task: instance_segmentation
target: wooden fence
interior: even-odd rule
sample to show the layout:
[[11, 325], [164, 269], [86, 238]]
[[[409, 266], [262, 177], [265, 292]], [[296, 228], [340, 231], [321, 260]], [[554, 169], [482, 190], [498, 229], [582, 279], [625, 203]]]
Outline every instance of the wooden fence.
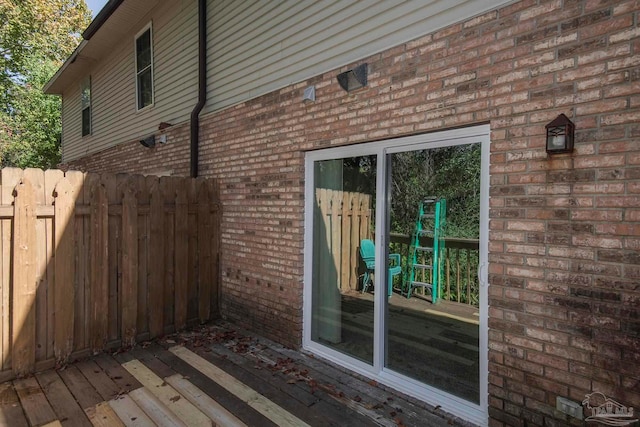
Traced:
[[6, 168], [0, 171], [0, 352], [2, 358], [0, 380], [46, 368], [108, 348], [125, 346], [183, 328], [189, 323], [206, 321], [216, 314], [218, 300], [219, 204], [215, 181], [202, 179], [95, 174], [50, 170]]
[[[316, 205], [319, 224], [323, 230], [323, 235], [315, 241], [316, 246], [320, 243], [327, 246], [328, 252], [332, 258], [331, 263], [336, 269], [339, 282], [339, 289], [344, 292], [358, 289], [360, 259], [359, 250], [361, 239], [372, 238], [371, 225], [371, 196], [363, 193], [348, 192], [326, 189], [316, 189]], [[320, 266], [316, 266], [320, 270], [324, 270]], [[321, 251], [317, 247], [315, 251]]]

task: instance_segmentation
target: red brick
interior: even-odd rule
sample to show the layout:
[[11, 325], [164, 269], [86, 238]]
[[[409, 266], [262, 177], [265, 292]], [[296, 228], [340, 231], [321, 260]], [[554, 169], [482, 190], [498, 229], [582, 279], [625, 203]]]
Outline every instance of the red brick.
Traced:
[[[640, 271], [629, 252], [640, 251], [640, 177], [638, 148], [640, 113], [640, 46], [637, 24], [639, 1], [561, 0], [544, 1], [522, 0], [371, 56], [370, 87], [355, 94], [347, 94], [335, 85], [335, 69], [266, 95], [202, 117], [201, 175], [219, 178], [223, 207], [222, 268], [223, 316], [293, 347], [300, 346], [302, 330], [304, 151], [488, 122], [491, 126], [489, 263], [491, 328], [489, 336], [491, 424], [565, 425], [565, 418], [554, 411], [556, 393], [576, 399], [600, 385], [608, 391], [630, 396], [629, 403], [640, 407], [640, 398], [619, 381], [608, 381], [600, 366], [611, 368], [611, 375], [617, 379], [639, 366], [640, 359], [620, 359], [633, 348], [634, 322], [625, 322], [640, 299], [633, 290]], [[133, 140], [70, 164], [87, 170], [189, 174], [189, 125], [183, 122], [167, 130], [170, 142], [148, 151]], [[545, 126], [562, 112], [576, 124], [576, 147], [572, 154], [547, 157], [544, 147]], [[310, 81], [317, 86], [317, 102], [303, 105], [295, 101]], [[273, 199], [249, 198], [263, 178], [267, 185], [259, 190]]]

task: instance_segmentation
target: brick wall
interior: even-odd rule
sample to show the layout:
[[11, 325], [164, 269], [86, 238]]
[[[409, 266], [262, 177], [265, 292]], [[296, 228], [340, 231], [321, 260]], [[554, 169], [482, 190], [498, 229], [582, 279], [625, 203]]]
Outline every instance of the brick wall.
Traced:
[[[156, 143], [154, 148], [147, 148], [140, 144], [138, 140], [120, 144], [112, 148], [64, 164], [63, 167], [86, 171], [125, 172], [132, 172], [159, 175], [190, 176], [190, 128], [189, 123], [180, 123], [156, 132]], [[162, 145], [159, 141], [159, 137], [166, 134], [167, 142]], [[149, 136], [145, 134], [142, 138]]]
[[[370, 68], [369, 87], [349, 95], [334, 81], [339, 69], [217, 113], [202, 119], [201, 174], [219, 178], [223, 203], [222, 314], [288, 345], [300, 345], [302, 324], [304, 150], [390, 138], [487, 122], [491, 124], [490, 257], [490, 425], [564, 425], [572, 422], [554, 411], [556, 395], [580, 401], [588, 391], [598, 390], [626, 404], [640, 408], [640, 30], [638, 26], [640, 2], [592, 0], [523, 0], [365, 59]], [[174, 173], [188, 174], [188, 140], [175, 138], [152, 154], [132, 142], [74, 164], [98, 170], [150, 170], [154, 163], [173, 167]], [[562, 112], [577, 125], [575, 153], [548, 158], [544, 149], [545, 125]], [[302, 104], [303, 88], [315, 83], [317, 102]]]

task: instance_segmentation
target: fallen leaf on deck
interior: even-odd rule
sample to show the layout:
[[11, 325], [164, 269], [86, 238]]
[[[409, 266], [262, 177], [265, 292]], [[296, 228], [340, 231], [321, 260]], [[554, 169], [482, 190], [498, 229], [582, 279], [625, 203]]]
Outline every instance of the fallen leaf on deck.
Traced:
[[180, 400], [180, 396], [178, 395], [175, 396], [169, 399], [173, 402], [178, 402], [176, 401]]

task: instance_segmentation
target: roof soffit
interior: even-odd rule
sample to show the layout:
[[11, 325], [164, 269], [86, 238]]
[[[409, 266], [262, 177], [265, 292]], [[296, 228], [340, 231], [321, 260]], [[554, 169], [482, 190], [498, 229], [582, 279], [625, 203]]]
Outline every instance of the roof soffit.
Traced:
[[106, 57], [116, 45], [120, 45], [122, 39], [135, 33], [140, 22], [161, 0], [124, 0], [92, 35], [89, 40], [83, 40], [73, 53], [65, 62], [44, 88], [45, 93], [54, 94], [61, 94], [68, 86], [84, 77], [89, 69], [99, 60]]

